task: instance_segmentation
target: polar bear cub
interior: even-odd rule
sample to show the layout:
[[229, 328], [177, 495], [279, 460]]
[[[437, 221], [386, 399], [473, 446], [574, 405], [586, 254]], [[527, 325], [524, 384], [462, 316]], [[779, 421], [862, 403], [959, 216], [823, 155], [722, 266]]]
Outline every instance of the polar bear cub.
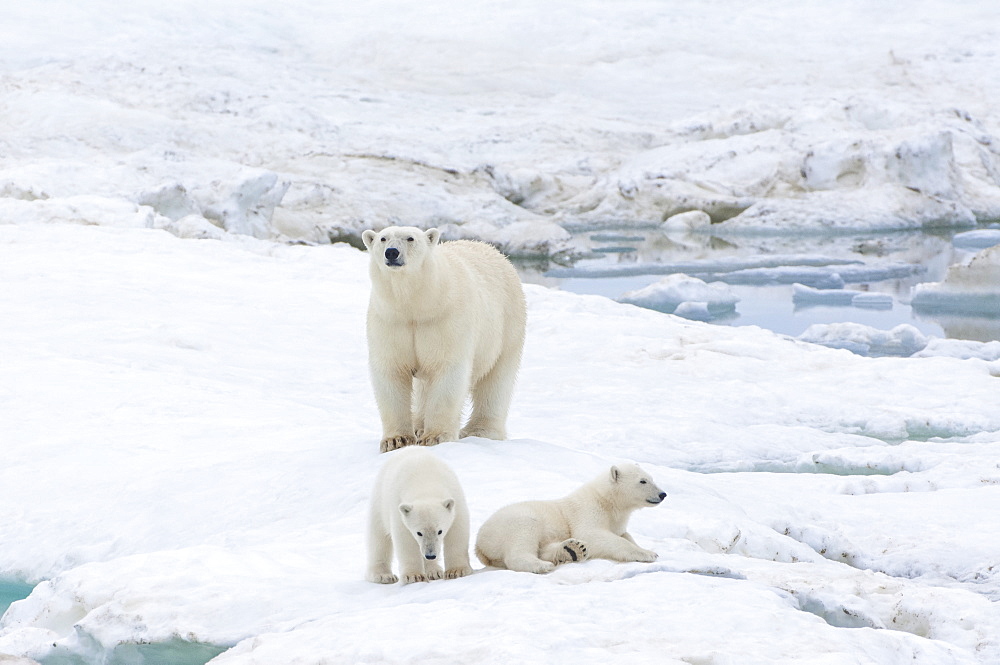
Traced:
[[[526, 305], [521, 283], [511, 263], [489, 244], [465, 240], [441, 243], [438, 229], [425, 231], [412, 227], [391, 227], [378, 232], [367, 230], [361, 235], [370, 255], [371, 293], [367, 319], [370, 373], [383, 427], [381, 453], [412, 444], [431, 445], [468, 436], [506, 439], [506, 422], [525, 337]], [[471, 392], [472, 410], [469, 422], [460, 430], [463, 405]]]
[[[471, 573], [469, 554], [469, 513], [462, 489], [457, 477], [449, 466], [425, 449], [411, 448], [394, 453], [384, 464], [377, 477], [371, 501], [369, 519], [367, 580], [390, 585], [399, 579], [392, 572], [391, 562], [394, 550], [401, 569], [400, 574], [404, 583], [458, 578]], [[442, 557], [447, 569], [440, 564]]]
[[502, 508], [488, 518], [479, 530], [476, 543], [476, 555], [485, 565], [524, 572], [547, 573], [560, 563], [597, 558], [619, 561], [653, 562], [657, 557], [656, 553], [638, 546], [626, 529], [628, 518], [636, 509], [660, 504], [666, 495], [638, 465], [615, 466], [562, 499], [520, 502]]

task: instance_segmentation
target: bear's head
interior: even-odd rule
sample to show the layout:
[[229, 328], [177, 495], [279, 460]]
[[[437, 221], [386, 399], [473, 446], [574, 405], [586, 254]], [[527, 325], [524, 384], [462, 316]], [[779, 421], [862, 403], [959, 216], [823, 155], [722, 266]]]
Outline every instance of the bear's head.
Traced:
[[455, 499], [440, 500], [424, 501], [400, 504], [398, 508], [401, 515], [403, 524], [410, 532], [417, 542], [424, 559], [433, 560], [442, 555], [443, 538], [451, 526], [455, 516]]
[[653, 481], [650, 475], [637, 465], [633, 464], [611, 466], [609, 480], [614, 491], [620, 498], [623, 508], [637, 508], [660, 504], [667, 495]]
[[418, 268], [440, 239], [440, 231], [436, 229], [422, 230], [415, 227], [389, 227], [379, 232], [365, 230], [362, 235], [362, 239], [370, 254], [373, 267], [390, 272]]

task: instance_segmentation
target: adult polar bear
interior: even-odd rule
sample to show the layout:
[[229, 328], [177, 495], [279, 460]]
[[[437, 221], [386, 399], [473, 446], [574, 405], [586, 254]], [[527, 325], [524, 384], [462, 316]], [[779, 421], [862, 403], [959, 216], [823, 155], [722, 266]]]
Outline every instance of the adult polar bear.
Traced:
[[[467, 436], [506, 439], [506, 420], [525, 337], [526, 305], [520, 281], [511, 263], [494, 248], [482, 242], [462, 240], [439, 244], [440, 232], [436, 229], [424, 231], [414, 227], [390, 227], [378, 232], [367, 230], [361, 235], [370, 255], [371, 294], [367, 320], [370, 371], [383, 427], [381, 453], [412, 444], [431, 445]], [[473, 410], [468, 424], [460, 430], [462, 409], [471, 391]]]
[[620, 561], [653, 562], [657, 557], [656, 553], [638, 546], [626, 529], [629, 517], [636, 509], [660, 504], [666, 495], [638, 465], [615, 466], [562, 499], [520, 502], [502, 508], [487, 519], [478, 532], [476, 543], [476, 555], [485, 565], [524, 572], [547, 573], [560, 563], [598, 558]]

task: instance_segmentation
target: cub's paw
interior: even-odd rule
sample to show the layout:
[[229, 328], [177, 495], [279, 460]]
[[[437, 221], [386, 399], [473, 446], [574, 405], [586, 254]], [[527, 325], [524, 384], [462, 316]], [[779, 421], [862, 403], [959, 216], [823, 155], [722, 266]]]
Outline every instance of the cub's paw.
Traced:
[[640, 549], [634, 553], [632, 561], [649, 563], [653, 562], [658, 558], [658, 554], [650, 550]]
[[380, 452], [383, 453], [395, 450], [406, 446], [415, 445], [417, 442], [416, 438], [412, 435], [403, 434], [382, 438], [380, 445]]
[[445, 579], [455, 579], [469, 575], [472, 573], [472, 568], [469, 566], [460, 566], [462, 567], [451, 568], [445, 571]]
[[409, 584], [419, 582], [427, 582], [428, 580], [425, 574], [421, 572], [413, 572], [409, 573], [403, 573], [402, 578], [403, 584]]
[[430, 581], [443, 579], [445, 572], [439, 565], [429, 565], [425, 564], [424, 573], [426, 580]]
[[561, 563], [582, 561], [586, 561], [589, 557], [586, 544], [576, 539], [568, 539], [558, 544], [555, 552], [554, 563]]
[[365, 578], [370, 582], [381, 584], [395, 584], [398, 580], [397, 576], [391, 573], [369, 573]]

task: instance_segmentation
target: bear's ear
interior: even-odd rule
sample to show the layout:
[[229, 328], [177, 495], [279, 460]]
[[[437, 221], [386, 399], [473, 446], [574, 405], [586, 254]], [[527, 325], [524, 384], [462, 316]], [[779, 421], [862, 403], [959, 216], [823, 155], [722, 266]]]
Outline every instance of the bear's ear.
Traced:
[[405, 515], [409, 515], [413, 508], [413, 506], [409, 504], [399, 504], [398, 508], [401, 514]]
[[612, 483], [616, 483], [619, 481], [620, 473], [619, 469], [615, 466], [612, 466], [610, 470], [610, 478]]
[[372, 230], [369, 229], [364, 231], [362, 235], [362, 239], [366, 248], [371, 249], [373, 243], [377, 234]]
[[438, 244], [440, 237], [440, 232], [437, 228], [433, 228], [427, 230], [425, 234], [431, 246]]
[[454, 507], [455, 503], [454, 499], [448, 499], [443, 502], [443, 505], [446, 510], [451, 511]]

